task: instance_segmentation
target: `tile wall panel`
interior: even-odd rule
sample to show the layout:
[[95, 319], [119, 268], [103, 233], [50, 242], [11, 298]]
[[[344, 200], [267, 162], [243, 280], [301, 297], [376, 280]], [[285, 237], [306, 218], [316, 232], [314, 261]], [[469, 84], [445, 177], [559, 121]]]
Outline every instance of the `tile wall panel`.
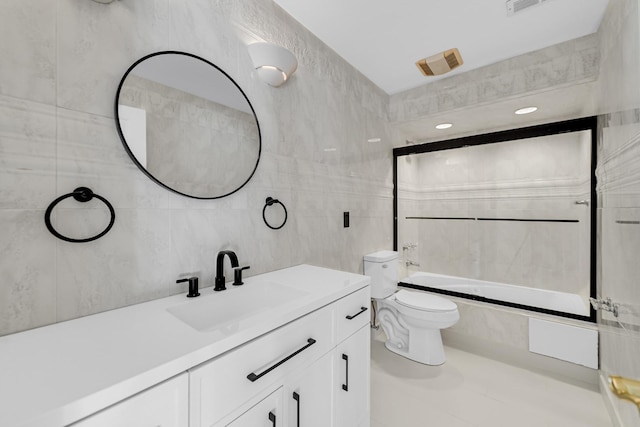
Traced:
[[[251, 265], [248, 276], [301, 263], [308, 263], [362, 273], [362, 254], [392, 247], [391, 140], [394, 136], [386, 118], [387, 96], [270, 1], [193, 0], [187, 3], [164, 0], [117, 1], [107, 5], [81, 0], [8, 0], [0, 3], [0, 51], [7, 60], [0, 64], [0, 244], [0, 270], [6, 279], [0, 287], [0, 334], [6, 334], [186, 291], [174, 281], [182, 275], [198, 274], [203, 285], [212, 285], [217, 251], [224, 249], [236, 250], [241, 263]], [[197, 200], [170, 193], [146, 178], [126, 155], [113, 123], [114, 96], [122, 75], [132, 63], [146, 54], [162, 50], [181, 50], [204, 57], [224, 69], [241, 87], [255, 107], [262, 134], [262, 156], [254, 178], [239, 192], [218, 200]], [[51, 201], [79, 186], [88, 186], [114, 204], [116, 224], [104, 238], [83, 245], [60, 241], [46, 231], [43, 220], [44, 211]], [[287, 84], [275, 90], [258, 80], [245, 45], [257, 41], [275, 42], [292, 50], [299, 60], [299, 70]], [[82, 238], [104, 229], [108, 212], [97, 200], [84, 204], [65, 199], [52, 214], [53, 224], [64, 234]], [[269, 230], [262, 222], [263, 201], [270, 196], [284, 201], [290, 215], [282, 230]], [[342, 228], [343, 211], [351, 211], [351, 228]], [[371, 144], [365, 140], [379, 136], [383, 142]]]

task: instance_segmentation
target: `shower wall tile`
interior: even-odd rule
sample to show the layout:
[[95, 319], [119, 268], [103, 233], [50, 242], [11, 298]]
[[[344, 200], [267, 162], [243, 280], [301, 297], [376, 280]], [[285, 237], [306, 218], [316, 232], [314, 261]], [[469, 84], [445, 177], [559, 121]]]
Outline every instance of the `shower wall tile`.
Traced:
[[[413, 225], [400, 227], [400, 243], [416, 241], [420, 244], [411, 257], [420, 264], [420, 270], [582, 295], [586, 307], [590, 288], [589, 265], [589, 210], [574, 203], [589, 196], [590, 139], [581, 133], [535, 138], [507, 144], [492, 144], [442, 152], [422, 153], [399, 161], [399, 186], [402, 203], [399, 212], [400, 224], [409, 223]], [[557, 219], [579, 219], [580, 223], [564, 223], [454, 220], [438, 219], [404, 219], [408, 217]]]
[[[1, 308], [10, 307], [11, 318], [1, 318], [0, 335], [183, 292], [185, 287], [174, 282], [183, 275], [199, 275], [203, 286], [212, 285], [217, 251], [224, 249], [236, 250], [241, 263], [250, 265], [249, 276], [302, 263], [306, 263], [362, 273], [362, 254], [392, 247], [392, 137], [386, 116], [386, 95], [273, 3], [261, 1], [195, 0], [184, 4], [167, 0], [118, 1], [105, 6], [88, 0], [10, 1], [0, 3], [0, 31], [27, 32], [39, 26], [43, 32], [19, 40], [33, 45], [23, 69], [0, 66], [0, 196], [0, 230], [14, 230], [30, 217], [34, 225], [33, 238], [15, 232], [4, 242], [10, 255], [1, 261], [3, 275], [13, 279], [0, 287]], [[170, 193], [147, 178], [128, 157], [118, 137], [113, 120], [114, 96], [122, 75], [135, 60], [154, 51], [177, 49], [203, 56], [228, 72], [246, 93], [256, 111], [262, 135], [262, 156], [253, 179], [243, 189], [223, 199], [197, 200]], [[88, 186], [111, 202], [117, 215], [111, 232], [94, 242], [77, 244], [60, 241], [46, 231], [42, 219], [44, 209], [55, 198], [80, 186]], [[258, 39], [274, 42], [291, 49], [299, 60], [298, 71], [285, 86], [275, 89], [258, 80], [245, 45]], [[53, 211], [52, 222], [61, 233], [79, 238], [97, 234], [109, 223], [108, 211], [98, 199], [83, 204], [67, 198]], [[279, 198], [288, 208], [288, 221], [281, 230], [271, 230], [263, 223], [262, 211], [266, 197]], [[53, 71], [49, 90], [36, 86], [30, 76], [41, 72], [47, 57]], [[0, 49], [12, 58], [23, 54], [0, 42]], [[351, 212], [351, 228], [342, 227], [342, 212]], [[39, 280], [22, 288], [27, 272]], [[17, 92], [4, 93], [3, 82], [10, 81]], [[366, 143], [370, 137], [381, 137], [381, 143]], [[13, 25], [21, 20], [29, 25]]]
[[56, 118], [56, 111], [54, 107], [39, 103], [4, 96], [0, 96], [0, 209], [45, 209], [55, 197], [56, 162], [55, 158]]
[[143, 56], [155, 51], [166, 50], [169, 46], [170, 13], [169, 0], [140, 0], [133, 2], [116, 2], [106, 5], [90, 1], [58, 0], [58, 39], [57, 46], [58, 60], [57, 105], [72, 110], [113, 117], [115, 93], [122, 77], [130, 65]]
[[471, 73], [465, 73], [440, 80], [428, 85], [390, 96], [389, 114], [392, 123], [408, 122], [445, 111], [488, 103], [533, 93], [596, 80], [598, 76], [600, 53], [597, 33], [573, 40], [513, 58], [475, 70]]
[[[168, 192], [146, 177], [128, 156], [118, 136], [113, 118], [58, 108], [57, 126], [58, 130], [57, 144], [58, 186], [57, 190], [60, 195], [68, 193], [78, 186], [87, 186], [119, 208], [160, 208], [168, 206]], [[72, 200], [65, 200], [60, 206], [70, 208], [82, 206]]]
[[0, 274], [2, 278], [2, 286], [0, 286], [0, 335], [21, 331], [56, 322], [56, 283], [54, 279], [56, 272], [56, 263], [55, 238], [47, 231], [43, 219], [45, 210], [0, 209]]
[[[174, 282], [177, 278], [171, 271], [171, 220], [169, 211], [154, 209], [116, 209], [117, 221], [111, 231], [98, 240], [80, 245], [61, 241], [57, 242], [57, 320], [62, 321], [177, 293], [179, 286]], [[86, 211], [92, 208], [82, 209], [59, 209], [57, 220], [59, 231], [70, 230], [82, 235], [90, 235], [104, 228], [104, 218]]]
[[[173, 50], [185, 51], [202, 57], [215, 64], [226, 72], [235, 80], [241, 75], [249, 74], [244, 70], [251, 70], [251, 67], [239, 68], [240, 56], [248, 56], [245, 45], [239, 40], [233, 25], [211, 0], [191, 0], [188, 8], [179, 2], [169, 1], [167, 5], [168, 26], [167, 31], [169, 47]], [[197, 28], [197, 32], [184, 30]]]
[[56, 54], [55, 45], [57, 25], [56, 19], [52, 19], [56, 14], [56, 2], [48, 0], [4, 0], [2, 4], [2, 25], [0, 25], [0, 78], [0, 94], [53, 105], [55, 101], [56, 91]]

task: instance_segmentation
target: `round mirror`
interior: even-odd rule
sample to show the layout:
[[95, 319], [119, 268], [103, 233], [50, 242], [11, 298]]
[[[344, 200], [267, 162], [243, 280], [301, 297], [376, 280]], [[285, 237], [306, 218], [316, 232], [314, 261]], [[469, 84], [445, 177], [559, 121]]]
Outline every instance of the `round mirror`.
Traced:
[[122, 78], [116, 95], [115, 114], [117, 129], [126, 150], [138, 167], [149, 177], [163, 187], [186, 196], [201, 199], [213, 199], [223, 197], [233, 193], [245, 185], [253, 175], [258, 165], [261, 149], [261, 136], [258, 121], [252, 106], [243, 91], [226, 73], [213, 64], [197, 56], [182, 52], [166, 51], [145, 56], [133, 64]]

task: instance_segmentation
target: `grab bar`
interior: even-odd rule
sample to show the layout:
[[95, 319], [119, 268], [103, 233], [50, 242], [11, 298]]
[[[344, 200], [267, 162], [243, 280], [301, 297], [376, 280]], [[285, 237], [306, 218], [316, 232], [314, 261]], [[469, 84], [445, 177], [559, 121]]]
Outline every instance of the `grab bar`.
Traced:
[[495, 218], [473, 217], [434, 217], [412, 216], [408, 216], [404, 219], [418, 219], [441, 220], [457, 220], [480, 221], [504, 221], [527, 222], [538, 222], [561, 223], [579, 223], [581, 220], [573, 219], [539, 219], [505, 218]]

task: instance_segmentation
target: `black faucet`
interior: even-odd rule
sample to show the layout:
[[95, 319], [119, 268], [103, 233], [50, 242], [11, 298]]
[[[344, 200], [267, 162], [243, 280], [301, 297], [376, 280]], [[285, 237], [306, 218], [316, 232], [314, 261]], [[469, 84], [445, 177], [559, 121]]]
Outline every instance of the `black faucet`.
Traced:
[[226, 251], [221, 251], [217, 254], [216, 265], [216, 271], [214, 291], [221, 291], [226, 289], [225, 282], [224, 272], [224, 268], [223, 263], [225, 255], [228, 255], [231, 262], [231, 266], [235, 268], [239, 266], [238, 259], [236, 255], [233, 251], [225, 250]]

